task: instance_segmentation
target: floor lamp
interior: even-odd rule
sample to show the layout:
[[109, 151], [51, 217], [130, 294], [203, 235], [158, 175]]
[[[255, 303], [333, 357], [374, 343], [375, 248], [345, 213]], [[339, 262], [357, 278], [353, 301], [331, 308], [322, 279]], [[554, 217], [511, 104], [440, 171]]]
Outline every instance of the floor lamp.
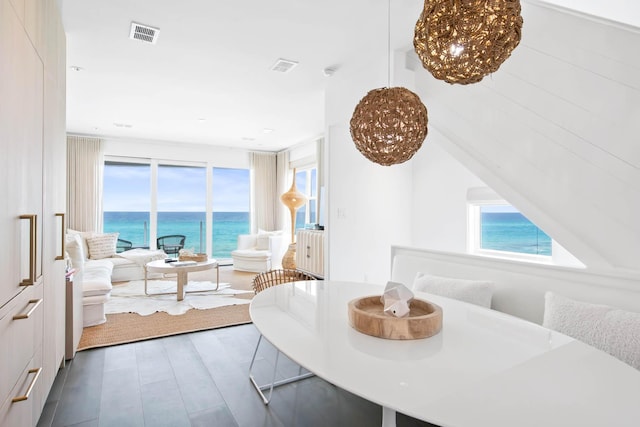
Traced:
[[293, 180], [291, 188], [280, 196], [282, 203], [290, 210], [291, 218], [291, 242], [285, 255], [283, 256], [282, 263], [283, 268], [288, 269], [296, 269], [295, 255], [296, 251], [295, 235], [296, 211], [306, 203], [307, 197], [296, 189], [296, 169], [293, 170]]

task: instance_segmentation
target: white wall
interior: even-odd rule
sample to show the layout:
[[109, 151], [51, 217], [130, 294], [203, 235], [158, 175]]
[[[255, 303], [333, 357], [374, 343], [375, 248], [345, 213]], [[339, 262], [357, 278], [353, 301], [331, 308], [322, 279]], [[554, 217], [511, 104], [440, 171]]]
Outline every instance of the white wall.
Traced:
[[248, 150], [203, 145], [199, 144], [176, 144], [164, 141], [138, 140], [129, 140], [103, 137], [104, 155], [109, 156], [120, 156], [147, 159], [151, 158], [175, 161], [209, 163], [215, 167], [236, 168], [250, 168], [249, 154]]
[[[591, 269], [639, 269], [640, 249], [640, 146], [637, 141], [640, 130], [640, 57], [636, 54], [640, 45], [640, 32], [636, 29], [586, 18], [541, 5], [523, 3], [524, 26], [522, 43], [497, 72], [475, 85], [451, 85], [436, 80], [426, 71], [416, 72], [418, 92], [429, 109], [429, 144], [435, 142], [537, 224]], [[413, 198], [443, 202], [454, 207], [448, 200], [462, 193], [462, 188], [454, 189], [455, 196], [432, 184], [447, 181], [450, 186], [466, 185], [466, 173], [440, 165], [441, 170], [421, 171], [422, 167], [435, 167], [425, 153], [419, 153], [414, 165]], [[454, 242], [447, 242], [441, 227], [452, 227], [446, 222], [421, 222], [417, 217], [414, 223], [414, 243], [448, 250], [458, 245]], [[433, 221], [444, 218], [459, 219], [459, 210], [431, 212]], [[426, 202], [417, 206], [416, 212], [426, 208]]]
[[[350, 135], [349, 124], [353, 111], [360, 100], [372, 89], [388, 86], [388, 56], [386, 23], [388, 14], [386, 1], [371, 5], [379, 9], [380, 23], [373, 23], [370, 44], [363, 47], [360, 58], [351, 60], [348, 66], [340, 67], [331, 79], [326, 94], [326, 116], [327, 130], [326, 147], [328, 211], [326, 233], [329, 252], [328, 278], [335, 280], [348, 280], [386, 283], [390, 276], [390, 245], [395, 244], [405, 245], [411, 242], [411, 162], [388, 167], [372, 163], [357, 151]], [[394, 33], [395, 38], [410, 40], [413, 27], [422, 5], [417, 2], [401, 0], [393, 3], [392, 18], [394, 28], [398, 28], [402, 35]], [[398, 76], [403, 84], [407, 76]]]
[[479, 179], [441, 147], [439, 143], [446, 139], [436, 128], [430, 127], [426, 142], [413, 159], [413, 203], [412, 240], [411, 245], [416, 247], [464, 253], [467, 246], [467, 189], [477, 187], [483, 187], [487, 185]]

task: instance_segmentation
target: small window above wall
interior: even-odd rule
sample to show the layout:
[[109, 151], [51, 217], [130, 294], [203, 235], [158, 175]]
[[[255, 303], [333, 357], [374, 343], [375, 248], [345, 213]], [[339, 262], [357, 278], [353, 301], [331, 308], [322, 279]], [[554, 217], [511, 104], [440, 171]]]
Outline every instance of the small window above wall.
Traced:
[[[475, 195], [476, 197], [468, 197], [468, 248], [469, 252], [483, 255], [526, 260], [547, 263], [551, 263], [553, 242], [550, 237], [515, 208], [497, 197], [477, 197], [478, 193], [469, 191], [469, 195]], [[482, 194], [487, 195], [486, 189]]]

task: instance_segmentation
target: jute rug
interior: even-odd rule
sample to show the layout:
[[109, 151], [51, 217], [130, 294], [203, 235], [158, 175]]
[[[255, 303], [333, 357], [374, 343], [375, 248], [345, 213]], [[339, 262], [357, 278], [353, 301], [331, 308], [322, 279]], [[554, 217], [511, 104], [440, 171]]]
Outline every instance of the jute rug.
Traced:
[[[134, 313], [106, 314], [107, 322], [96, 326], [84, 328], [77, 351], [94, 348], [127, 343], [185, 333], [250, 323], [249, 304], [242, 304], [219, 307], [211, 309], [192, 309], [181, 315], [173, 315], [163, 312], [159, 312], [144, 316]], [[220, 280], [230, 283], [233, 288], [240, 290], [250, 290], [254, 273], [243, 273], [234, 271], [229, 267], [220, 267]], [[192, 274], [195, 280], [211, 280], [210, 271]], [[252, 293], [235, 295], [236, 298], [250, 299], [254, 297]]]

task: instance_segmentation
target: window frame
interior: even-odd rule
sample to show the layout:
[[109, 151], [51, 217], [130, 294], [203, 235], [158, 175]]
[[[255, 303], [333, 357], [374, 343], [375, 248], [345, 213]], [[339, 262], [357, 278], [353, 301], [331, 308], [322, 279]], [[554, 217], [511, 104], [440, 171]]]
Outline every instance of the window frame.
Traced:
[[[487, 249], [481, 247], [482, 237], [482, 221], [481, 208], [484, 206], [513, 206], [503, 199], [495, 199], [495, 198], [480, 200], [471, 200], [467, 199], [467, 252], [473, 254], [483, 256], [498, 258], [532, 262], [544, 264], [553, 264], [553, 254], [555, 247], [555, 241], [550, 236], [552, 249], [549, 255], [523, 253], [503, 250]], [[540, 228], [536, 224], [532, 222], [536, 227]], [[520, 211], [514, 207], [519, 213]]]
[[[200, 249], [205, 251], [211, 257], [214, 251], [213, 242], [213, 195], [212, 191], [213, 187], [213, 170], [217, 168], [220, 169], [245, 169], [252, 173], [250, 168], [237, 167], [231, 166], [220, 166], [210, 161], [203, 162], [199, 161], [167, 160], [163, 158], [133, 157], [113, 155], [105, 155], [102, 164], [103, 168], [108, 163], [142, 165], [149, 165], [150, 169], [150, 199], [148, 233], [146, 237], [148, 246], [154, 249], [157, 236], [158, 228], [158, 172], [160, 167], [184, 167], [205, 168], [206, 190], [205, 214], [206, 222], [205, 226], [204, 247]], [[250, 201], [249, 212], [249, 218], [252, 217], [252, 207]], [[103, 182], [101, 191], [105, 190]], [[101, 213], [104, 219], [104, 208]], [[251, 200], [251, 194], [248, 194], [249, 200]], [[249, 230], [251, 226], [251, 220], [250, 218]]]
[[[305, 183], [305, 188], [303, 189], [298, 187], [298, 190], [302, 192], [307, 198], [304, 206], [305, 216], [305, 223], [296, 228], [304, 228], [305, 224], [310, 224], [310, 217], [311, 213], [310, 210], [311, 202], [314, 201], [316, 206], [315, 216], [316, 215], [314, 224], [319, 223], [319, 218], [318, 195], [320, 190], [318, 180], [318, 169], [316, 163], [309, 163], [295, 168], [296, 174], [304, 173], [306, 174]], [[316, 175], [314, 192], [312, 192], [312, 172], [314, 169]], [[315, 192], [315, 196], [311, 195]], [[293, 173], [294, 169], [290, 172]]]

